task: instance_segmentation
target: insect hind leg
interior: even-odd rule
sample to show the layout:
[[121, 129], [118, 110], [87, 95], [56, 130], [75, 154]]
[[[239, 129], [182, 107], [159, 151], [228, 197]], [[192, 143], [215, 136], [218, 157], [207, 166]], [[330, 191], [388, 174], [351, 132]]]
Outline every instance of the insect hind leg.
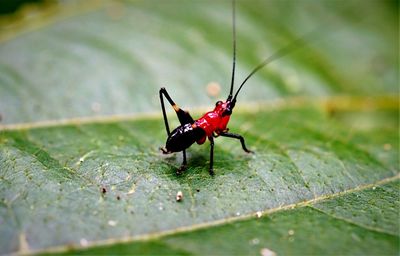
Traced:
[[168, 135], [170, 134], [169, 129], [165, 108], [163, 97], [164, 96], [168, 101], [175, 111], [179, 120], [182, 126], [183, 125], [189, 123], [193, 125], [194, 121], [190, 114], [186, 111], [182, 110], [172, 99], [164, 87], [162, 87], [159, 92], [160, 99], [162, 111], [163, 111], [164, 121], [166, 125]]
[[[159, 95], [162, 109], [164, 122], [166, 130], [168, 137], [170, 134], [170, 130], [165, 108], [164, 100], [163, 95], [174, 109], [181, 124], [182, 125], [189, 123], [193, 125], [194, 121], [190, 114], [187, 112], [178, 107], [174, 101], [172, 99], [164, 87], [162, 87], [159, 91]], [[186, 155], [186, 150], [182, 150], [183, 156], [183, 161], [177, 172], [178, 175], [182, 173], [183, 173], [186, 168], [187, 164]], [[169, 153], [163, 149], [160, 150], [162, 150], [164, 154]]]

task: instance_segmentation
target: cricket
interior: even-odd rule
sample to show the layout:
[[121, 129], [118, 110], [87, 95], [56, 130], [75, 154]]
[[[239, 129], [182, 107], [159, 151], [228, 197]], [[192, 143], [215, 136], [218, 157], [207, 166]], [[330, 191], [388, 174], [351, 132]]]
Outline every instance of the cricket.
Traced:
[[[227, 99], [224, 101], [217, 101], [213, 110], [206, 113], [198, 119], [194, 120], [188, 111], [182, 110], [172, 99], [164, 87], [159, 90], [159, 94], [162, 112], [167, 135], [166, 146], [160, 148], [163, 154], [169, 154], [179, 152], [183, 152], [183, 162], [176, 172], [178, 176], [185, 171], [187, 167], [186, 150], [195, 142], [200, 145], [205, 143], [208, 137], [210, 144], [210, 153], [209, 174], [213, 176], [214, 172], [213, 166], [214, 160], [214, 138], [221, 136], [236, 139], [240, 141], [243, 150], [247, 153], [254, 153], [246, 147], [245, 138], [239, 134], [229, 132], [228, 124], [237, 100], [240, 91], [249, 78], [262, 68], [273, 61], [287, 54], [304, 43], [304, 37], [297, 39], [285, 47], [280, 49], [266, 59], [252, 70], [243, 81], [240, 85], [237, 91], [233, 94], [235, 79], [236, 53], [236, 32], [235, 1], [232, 2], [232, 36], [233, 48], [232, 71], [230, 89]], [[164, 96], [177, 114], [180, 125], [171, 132], [170, 130], [164, 102]]]

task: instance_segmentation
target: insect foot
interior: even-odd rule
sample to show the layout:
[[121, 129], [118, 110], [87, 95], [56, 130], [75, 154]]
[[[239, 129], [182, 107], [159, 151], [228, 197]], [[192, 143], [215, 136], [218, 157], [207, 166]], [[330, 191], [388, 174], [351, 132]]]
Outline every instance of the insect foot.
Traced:
[[214, 172], [213, 169], [210, 169], [209, 172], [210, 175], [213, 176], [216, 174]]
[[163, 154], [169, 154], [172, 152], [170, 152], [164, 148], [162, 147], [160, 147], [159, 150], [161, 150]]

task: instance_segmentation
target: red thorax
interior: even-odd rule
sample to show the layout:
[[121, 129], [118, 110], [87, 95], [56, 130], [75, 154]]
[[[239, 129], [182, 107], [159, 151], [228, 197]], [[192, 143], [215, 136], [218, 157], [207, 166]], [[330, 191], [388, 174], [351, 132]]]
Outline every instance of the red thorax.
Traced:
[[202, 117], [195, 121], [195, 125], [198, 127], [202, 128], [205, 132], [206, 133], [204, 137], [197, 141], [198, 144], [203, 144], [205, 141], [207, 137], [213, 136], [213, 133], [219, 134], [227, 130], [227, 125], [229, 121], [230, 117], [230, 114], [226, 115], [223, 116], [224, 111], [226, 111], [228, 103], [229, 102], [225, 102], [219, 101], [221, 102], [217, 102], [216, 106], [213, 111], [208, 112], [203, 115]]

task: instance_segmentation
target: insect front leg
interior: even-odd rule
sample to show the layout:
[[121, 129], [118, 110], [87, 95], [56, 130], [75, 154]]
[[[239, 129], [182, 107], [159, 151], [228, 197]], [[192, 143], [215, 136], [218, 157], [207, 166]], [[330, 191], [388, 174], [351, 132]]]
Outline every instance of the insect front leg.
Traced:
[[245, 144], [245, 140], [244, 140], [243, 136], [242, 136], [238, 134], [231, 133], [225, 132], [221, 133], [220, 132], [220, 136], [232, 138], [239, 139], [241, 143], [243, 150], [248, 153], [255, 153], [252, 151], [248, 150]]
[[208, 138], [210, 142], [210, 164], [209, 171], [210, 175], [214, 176], [213, 166], [214, 150], [214, 140], [212, 136], [209, 136]]

